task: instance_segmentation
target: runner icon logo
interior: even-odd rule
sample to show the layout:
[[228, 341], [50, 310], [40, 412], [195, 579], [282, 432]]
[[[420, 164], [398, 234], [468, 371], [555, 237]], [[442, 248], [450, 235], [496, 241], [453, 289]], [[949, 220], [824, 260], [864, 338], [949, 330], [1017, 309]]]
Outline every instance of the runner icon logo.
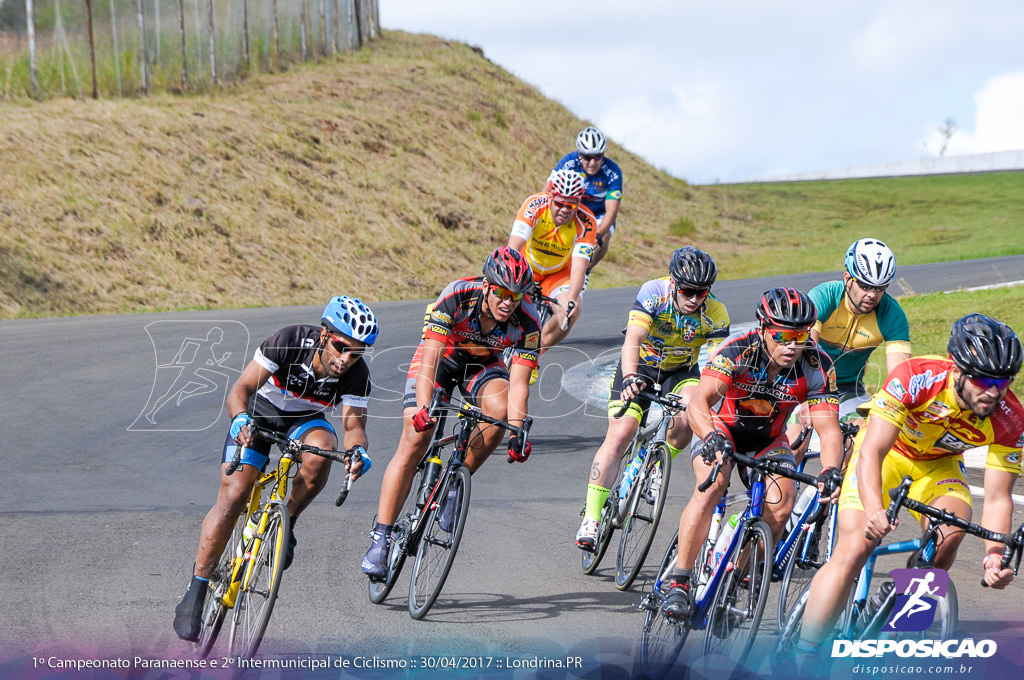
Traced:
[[889, 631], [917, 632], [927, 630], [933, 623], [936, 611], [937, 599], [945, 596], [949, 585], [949, 573], [941, 569], [895, 569], [891, 573], [894, 583], [895, 599], [892, 614], [882, 630]]

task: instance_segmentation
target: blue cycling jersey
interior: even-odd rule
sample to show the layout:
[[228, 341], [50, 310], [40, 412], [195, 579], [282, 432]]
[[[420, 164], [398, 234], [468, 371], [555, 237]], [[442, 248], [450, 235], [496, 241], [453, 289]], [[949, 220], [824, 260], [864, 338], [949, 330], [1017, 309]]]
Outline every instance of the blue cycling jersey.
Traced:
[[595, 175], [587, 175], [579, 159], [579, 154], [576, 150], [566, 155], [556, 164], [554, 171], [567, 167], [585, 175], [585, 191], [582, 203], [593, 212], [599, 220], [605, 214], [605, 200], [621, 200], [623, 181], [623, 175], [618, 165], [608, 157], [604, 158], [601, 168]]

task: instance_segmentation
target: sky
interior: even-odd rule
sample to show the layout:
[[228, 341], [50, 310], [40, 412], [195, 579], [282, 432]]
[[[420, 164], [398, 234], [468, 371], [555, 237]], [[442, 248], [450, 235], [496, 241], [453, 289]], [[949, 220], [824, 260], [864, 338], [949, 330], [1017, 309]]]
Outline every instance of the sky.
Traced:
[[[605, 0], [380, 0], [381, 27], [438, 35], [481, 47], [487, 57], [605, 132], [612, 140], [672, 174], [693, 183], [730, 182], [782, 174], [1024, 148], [1024, 2], [1013, 0], [970, 2], [939, 0], [760, 0], [635, 0], [628, 2]], [[573, 148], [576, 131], [567, 131], [566, 151]]]

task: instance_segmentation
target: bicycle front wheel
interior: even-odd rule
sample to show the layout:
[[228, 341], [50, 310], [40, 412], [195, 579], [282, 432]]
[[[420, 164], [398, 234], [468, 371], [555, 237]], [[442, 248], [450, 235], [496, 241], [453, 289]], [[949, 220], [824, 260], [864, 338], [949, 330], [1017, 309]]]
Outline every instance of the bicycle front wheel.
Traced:
[[771, 531], [763, 520], [756, 520], [746, 526], [740, 540], [729, 557], [733, 567], [719, 588], [712, 603], [705, 633], [704, 648], [705, 659], [712, 663], [720, 661], [711, 659], [711, 655], [720, 655], [738, 666], [744, 662], [756, 634], [766, 605], [771, 576], [773, 552], [773, 541]]
[[409, 611], [412, 619], [422, 619], [434, 604], [442, 589], [453, 564], [468, 516], [470, 496], [471, 478], [468, 469], [459, 465], [448, 473], [424, 519], [424, 529], [417, 548], [409, 590]]
[[826, 558], [829, 527], [825, 524], [816, 524], [809, 526], [805, 525], [794, 530], [800, 532], [787, 561], [779, 587], [777, 622], [780, 631], [784, 628], [802, 593], [805, 585], [809, 583]]
[[267, 515], [266, 530], [259, 538], [259, 544], [250, 558], [250, 564], [243, 576], [241, 589], [236, 603], [229, 644], [229, 656], [252, 657], [259, 648], [271, 616], [281, 582], [284, 564], [283, 559], [285, 549], [290, 539], [291, 527], [287, 511], [282, 503], [275, 502], [265, 511]]
[[621, 532], [616, 564], [616, 587], [620, 590], [626, 590], [633, 583], [642, 567], [656, 533], [666, 498], [670, 475], [671, 455], [667, 446], [662, 442], [657, 442], [652, 453], [645, 458], [644, 466], [633, 482], [638, 487], [632, 494], [633, 498]]
[[596, 571], [609, 546], [621, 513], [618, 505], [628, 503], [628, 492], [625, 501], [620, 499], [620, 492], [624, 474], [634, 457], [636, 448], [636, 438], [630, 442], [625, 453], [620, 457], [619, 466], [615, 484], [611, 488], [598, 522], [596, 543], [594, 552], [581, 550], [581, 568], [584, 575], [591, 575]]
[[203, 612], [199, 639], [194, 644], [194, 653], [199, 659], [208, 657], [218, 637], [227, 613], [223, 599], [229, 587], [236, 560], [236, 550], [242, 539], [242, 532], [248, 516], [243, 512], [239, 517], [213, 572], [209, 580]]
[[655, 680], [666, 676], [672, 668], [691, 629], [689, 621], [672, 621], [662, 613], [661, 608], [667, 589], [668, 584], [663, 582], [667, 573], [676, 561], [678, 540], [676, 536], [667, 548], [659, 568], [659, 579], [655, 590], [644, 598], [640, 608], [647, 610], [642, 633], [640, 661], [642, 674], [646, 677]]

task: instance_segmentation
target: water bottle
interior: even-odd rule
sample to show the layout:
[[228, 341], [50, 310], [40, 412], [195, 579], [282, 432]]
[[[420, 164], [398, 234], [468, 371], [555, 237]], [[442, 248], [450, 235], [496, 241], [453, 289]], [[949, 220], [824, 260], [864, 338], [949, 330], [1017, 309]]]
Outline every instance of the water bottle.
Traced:
[[623, 474], [622, 480], [619, 487], [619, 494], [620, 500], [624, 500], [628, 496], [632, 483], [640, 469], [646, 451], [642, 448], [637, 455], [629, 464]]
[[439, 457], [435, 453], [427, 462], [423, 478], [423, 482], [419, 490], [419, 496], [417, 502], [417, 506], [421, 508], [424, 507], [440, 475], [442, 467], [442, 463]]
[[881, 584], [877, 592], [870, 598], [870, 606], [866, 609], [868, 616], [871, 616], [880, 609], [894, 587], [894, 581], [888, 580]]
[[256, 509], [248, 519], [243, 529], [241, 540], [236, 548], [236, 557], [242, 558], [245, 547], [252, 539], [258, 530], [260, 515], [260, 510]]
[[732, 538], [740, 521], [740, 515], [734, 513], [722, 528], [714, 546], [711, 569], [715, 569], [723, 557], [724, 553], [728, 550]]
[[716, 506], [707, 538], [704, 545], [705, 555], [703, 572], [707, 575], [711, 573], [713, 566], [714, 547], [720, 532], [722, 520], [724, 514], [721, 506]]
[[791, 516], [787, 522], [787, 532], [791, 531], [797, 524], [804, 511], [814, 498], [817, 491], [817, 487], [813, 485], [805, 485], [798, 498], [794, 506]]

